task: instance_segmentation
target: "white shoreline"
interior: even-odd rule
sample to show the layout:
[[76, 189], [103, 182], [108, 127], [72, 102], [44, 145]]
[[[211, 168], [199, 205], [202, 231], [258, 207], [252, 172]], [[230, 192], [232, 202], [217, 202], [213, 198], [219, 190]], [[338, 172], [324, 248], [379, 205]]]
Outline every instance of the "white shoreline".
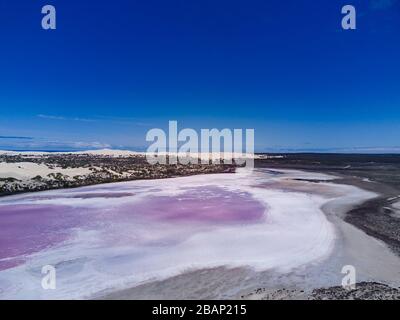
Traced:
[[[340, 269], [345, 265], [353, 265], [356, 269], [356, 282], [373, 281], [383, 283], [395, 287], [400, 286], [400, 258], [383, 242], [366, 234], [361, 230], [343, 220], [345, 214], [352, 208], [368, 200], [375, 198], [378, 194], [367, 191], [355, 186], [341, 185], [354, 191], [347, 196], [329, 201], [320, 207], [335, 228], [336, 238], [335, 245], [329, 257], [313, 265], [300, 267], [290, 272], [282, 279], [282, 273], [271, 270], [256, 272], [245, 267], [232, 269], [228, 268], [220, 268], [195, 270], [163, 280], [152, 281], [136, 286], [111, 292], [95, 295], [94, 298], [107, 299], [237, 299], [253, 291], [257, 288], [266, 288], [265, 292], [258, 294], [252, 294], [252, 299], [260, 299], [265, 297], [266, 292], [273, 292], [279, 289], [286, 288], [305, 291], [296, 298], [304, 299], [314, 289], [341, 285], [342, 274]], [[204, 281], [205, 276], [210, 278], [210, 284], [220, 278], [224, 278], [230, 288], [231, 294], [205, 292], [201, 295], [193, 295], [193, 291], [187, 288], [192, 283]], [[341, 179], [336, 176], [292, 170], [274, 169], [270, 170], [283, 172], [298, 173], [304, 178], [317, 178], [323, 180]], [[164, 288], [171, 285], [182, 288], [183, 293], [178, 293]], [[236, 281], [241, 284], [234, 288]], [[201, 290], [195, 286], [197, 292]]]

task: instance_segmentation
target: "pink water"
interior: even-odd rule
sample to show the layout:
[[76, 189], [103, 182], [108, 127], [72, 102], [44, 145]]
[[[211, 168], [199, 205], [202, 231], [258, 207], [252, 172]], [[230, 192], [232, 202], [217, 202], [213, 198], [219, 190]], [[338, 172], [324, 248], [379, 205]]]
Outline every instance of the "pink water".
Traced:
[[[176, 195], [158, 195], [157, 189], [141, 188], [137, 187], [119, 191], [118, 185], [111, 185], [70, 190], [31, 194], [10, 198], [4, 198], [0, 205], [0, 270], [10, 268], [25, 262], [29, 255], [55, 246], [59, 246], [73, 237], [76, 230], [90, 230], [103, 231], [107, 239], [116, 244], [133, 245], [151, 243], [161, 243], [174, 239], [178, 242], [197, 230], [216, 227], [221, 224], [228, 225], [255, 223], [263, 217], [265, 208], [245, 192], [233, 192], [217, 186], [203, 186], [182, 188], [181, 192]], [[167, 229], [169, 224], [175, 229], [177, 225], [181, 225], [181, 234], [176, 236], [161, 231], [155, 236], [148, 237], [147, 233], [151, 232], [151, 226], [155, 226], [154, 233], [160, 224]], [[129, 231], [115, 227], [116, 225], [132, 226]], [[146, 231], [138, 230], [138, 225], [146, 225]], [[119, 184], [122, 190], [125, 185]]]
[[[58, 190], [0, 198], [0, 299], [55, 299], [92, 297], [109, 290], [113, 291], [135, 286], [144, 282], [164, 279], [193, 270], [212, 268], [220, 266], [233, 267], [249, 266], [257, 271], [272, 269], [288, 271], [303, 265], [319, 261], [330, 255], [335, 239], [334, 229], [320, 209], [330, 198], [307, 192], [291, 192], [286, 186], [291, 177], [298, 178], [304, 176], [295, 172], [277, 176], [265, 171], [256, 171], [250, 174], [216, 174], [158, 180], [136, 181], [63, 190]], [[43, 277], [42, 266], [53, 265], [57, 272], [57, 290], [44, 290], [41, 285]], [[297, 182], [308, 186], [307, 190], [319, 189], [321, 185]], [[344, 186], [328, 184], [337, 191]]]

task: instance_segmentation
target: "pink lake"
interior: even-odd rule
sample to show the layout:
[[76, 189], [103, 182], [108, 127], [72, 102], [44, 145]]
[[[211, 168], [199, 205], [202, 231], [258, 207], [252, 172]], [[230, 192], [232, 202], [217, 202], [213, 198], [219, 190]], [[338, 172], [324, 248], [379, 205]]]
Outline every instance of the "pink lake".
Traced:
[[[58, 190], [5, 197], [0, 199], [0, 298], [11, 299], [44, 299], [87, 298], [108, 290], [112, 291], [134, 286], [144, 282], [167, 278], [192, 270], [212, 268], [220, 266], [233, 267], [247, 266], [261, 271], [271, 268], [294, 268], [326, 257], [332, 249], [335, 236], [333, 228], [321, 210], [321, 206], [329, 200], [316, 194], [287, 191], [284, 186], [293, 174], [297, 179], [298, 172], [278, 175], [259, 170], [248, 174], [215, 174], [156, 180], [136, 181], [99, 185], [74, 189]], [[57, 273], [57, 290], [43, 290], [41, 283], [43, 277], [42, 268], [49, 265], [54, 267]]]
[[[164, 224], [181, 224], [183, 229], [188, 225], [193, 232], [197, 227], [202, 230], [223, 224], [224, 225], [250, 223], [255, 223], [263, 217], [265, 208], [262, 204], [252, 198], [250, 194], [245, 192], [232, 192], [221, 187], [213, 186], [185, 187], [178, 195], [158, 195], [158, 192], [147, 188], [135, 188], [130, 192], [120, 192], [114, 183], [108, 186], [88, 187], [79, 189], [32, 194], [11, 198], [7, 198], [0, 204], [0, 270], [12, 267], [24, 262], [28, 255], [60, 244], [73, 236], [73, 231], [77, 229], [94, 230], [102, 230], [106, 231], [108, 239], [118, 239], [118, 243], [130, 244], [143, 243], [139, 232], [135, 238], [135, 231], [128, 235], [117, 228], [112, 228], [117, 224], [134, 225], [139, 223], [149, 225]], [[160, 234], [159, 243], [167, 240]], [[138, 197], [141, 191], [147, 193]], [[177, 239], [186, 232], [184, 229]]]

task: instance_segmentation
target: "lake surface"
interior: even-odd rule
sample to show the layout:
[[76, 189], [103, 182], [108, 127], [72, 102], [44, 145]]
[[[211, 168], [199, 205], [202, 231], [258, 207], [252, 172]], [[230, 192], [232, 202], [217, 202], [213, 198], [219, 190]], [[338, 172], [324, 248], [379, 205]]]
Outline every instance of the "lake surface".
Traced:
[[[0, 298], [85, 298], [104, 290], [115, 290], [151, 280], [166, 278], [189, 270], [222, 266], [249, 266], [257, 270], [277, 269], [282, 271], [325, 258], [332, 249], [334, 238], [334, 229], [320, 209], [330, 196], [311, 191], [314, 187], [304, 181], [295, 182], [294, 178], [307, 178], [307, 174], [296, 172], [276, 172], [268, 170], [259, 170], [251, 173], [217, 174], [158, 180], [136, 181], [101, 185], [65, 190], [48, 191], [7, 197], [0, 200]], [[55, 266], [57, 274], [57, 290], [45, 290], [41, 288], [42, 268], [46, 265]], [[300, 192], [289, 186], [307, 186], [306, 190]]]

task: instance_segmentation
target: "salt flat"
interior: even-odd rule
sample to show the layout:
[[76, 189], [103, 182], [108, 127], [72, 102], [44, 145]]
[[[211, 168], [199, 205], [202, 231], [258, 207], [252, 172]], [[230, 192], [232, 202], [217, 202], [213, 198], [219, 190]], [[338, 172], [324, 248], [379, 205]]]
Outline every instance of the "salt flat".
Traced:
[[[291, 274], [302, 268], [323, 264], [335, 258], [335, 269], [343, 256], [343, 228], [339, 228], [335, 221], [324, 213], [322, 208], [335, 201], [342, 206], [348, 206], [376, 195], [351, 186], [332, 183], [333, 176], [290, 170], [269, 170], [261, 169], [249, 173], [244, 170], [234, 174], [215, 174], [157, 180], [135, 181], [4, 197], [0, 203], [0, 244], [0, 298], [17, 298], [32, 299], [89, 298], [159, 281], [198, 270], [213, 269], [222, 266], [229, 269], [246, 268], [257, 274]], [[41, 268], [45, 265], [54, 265], [57, 271], [57, 290], [43, 290], [41, 286]], [[238, 287], [231, 295], [237, 294], [242, 288]], [[308, 179], [320, 180], [318, 183], [306, 181]], [[384, 251], [383, 258], [391, 253]], [[394, 257], [392, 263], [396, 266], [397, 261]]]

